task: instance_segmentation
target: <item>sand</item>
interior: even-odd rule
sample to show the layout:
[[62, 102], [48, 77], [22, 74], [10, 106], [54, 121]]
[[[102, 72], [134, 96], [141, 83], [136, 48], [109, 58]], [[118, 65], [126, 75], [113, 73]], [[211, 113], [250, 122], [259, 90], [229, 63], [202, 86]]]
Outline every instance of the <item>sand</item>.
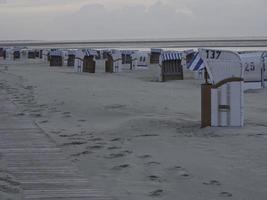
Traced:
[[12, 172], [8, 171], [8, 169], [5, 162], [2, 158], [1, 151], [0, 153], [0, 199], [3, 200], [18, 200], [22, 199], [22, 194], [23, 192], [20, 186], [20, 184], [12, 174]]
[[[127, 71], [117, 74], [106, 74], [99, 70], [96, 74], [74, 73], [72, 68], [62, 67], [50, 67], [40, 61], [20, 61], [9, 64], [8, 71], [4, 70], [4, 66], [0, 65], [0, 86], [18, 106], [20, 110], [19, 115], [27, 115], [33, 118], [41, 128], [49, 134], [64, 151], [70, 160], [75, 163], [95, 188], [103, 190], [118, 200], [148, 200], [153, 199], [172, 200], [176, 199], [183, 200], [231, 199], [240, 200], [261, 200], [266, 199], [267, 193], [267, 100], [267, 89], [248, 91], [245, 95], [245, 128], [210, 128], [200, 129], [200, 82], [189, 78], [183, 81], [173, 81], [161, 83], [155, 81], [156, 67], [152, 66], [147, 71]], [[5, 193], [0, 187], [0, 195]]]

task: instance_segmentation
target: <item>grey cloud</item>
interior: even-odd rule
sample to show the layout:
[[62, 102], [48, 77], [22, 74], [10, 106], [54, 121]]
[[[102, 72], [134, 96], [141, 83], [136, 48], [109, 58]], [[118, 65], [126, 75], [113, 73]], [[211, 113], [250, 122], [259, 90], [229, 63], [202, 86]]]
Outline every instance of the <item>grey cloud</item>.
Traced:
[[123, 9], [110, 11], [104, 8], [104, 6], [96, 4], [92, 5], [87, 5], [82, 8], [76, 13], [72, 15], [66, 16], [64, 18], [58, 19], [57, 24], [60, 24], [59, 29], [67, 29], [69, 24], [75, 24], [75, 27], [64, 35], [68, 38], [72, 35], [77, 35], [77, 39], [92, 38], [152, 38], [175, 37], [182, 36], [176, 33], [178, 32], [183, 33], [181, 21], [186, 20], [187, 15], [176, 12], [176, 9], [158, 2], [149, 8], [142, 6], [134, 6], [124, 7]]
[[[17, 26], [9, 26], [8, 23], [0, 22], [1, 27], [6, 27], [2, 35], [22, 39], [75, 39], [79, 40], [83, 39], [118, 38], [168, 38], [191, 37], [208, 37], [245, 36], [267, 36], [267, 27], [265, 24], [267, 17], [265, 10], [267, 4], [265, 0], [226, 0], [222, 1], [206, 0], [167, 0], [163, 2], [157, 1], [149, 7], [142, 5], [131, 5], [114, 10], [110, 9], [107, 5], [100, 4], [85, 4], [78, 12], [66, 13], [60, 17], [56, 14], [49, 13], [45, 16], [40, 17], [38, 22], [38, 13], [31, 17], [20, 16]], [[60, 0], [56, 3], [63, 2], [71, 2], [67, 0]], [[37, 1], [45, 4], [44, 0]], [[13, 19], [17, 16], [8, 16]], [[81, 0], [81, 2], [86, 2], [86, 0]]]
[[[189, 0], [189, 2], [183, 4], [179, 7], [176, 3], [165, 4], [158, 2], [147, 8], [143, 6], [129, 6], [120, 10], [108, 11], [103, 5], [87, 5], [82, 8], [76, 13], [65, 18], [69, 20], [59, 20], [59, 23], [66, 27], [66, 21], [71, 22], [76, 24], [75, 33], [70, 32], [70, 35], [66, 35], [67, 39], [71, 35], [76, 35], [80, 38], [144, 38], [185, 37], [207, 37], [211, 36], [215, 37], [234, 36], [246, 36], [267, 35], [267, 27], [263, 24], [267, 19], [267, 15], [263, 13], [264, 8], [257, 4], [250, 5], [251, 1], [243, 0], [244, 3], [226, 0], [221, 2], [208, 0], [204, 0], [200, 3], [196, 4], [196, 0]], [[191, 12], [183, 12], [183, 9], [186, 9]]]

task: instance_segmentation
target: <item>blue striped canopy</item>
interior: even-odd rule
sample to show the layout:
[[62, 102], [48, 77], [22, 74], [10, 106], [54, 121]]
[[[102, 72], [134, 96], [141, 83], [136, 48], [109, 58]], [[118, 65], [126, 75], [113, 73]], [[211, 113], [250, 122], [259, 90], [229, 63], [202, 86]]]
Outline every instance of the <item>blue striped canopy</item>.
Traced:
[[68, 55], [75, 55], [77, 50], [68, 50]]
[[196, 52], [194, 55], [194, 56], [190, 63], [187, 63], [187, 68], [192, 71], [199, 71], [204, 69], [205, 67], [204, 63], [202, 59], [199, 54], [199, 52]]
[[161, 55], [161, 60], [164, 61], [179, 60], [183, 59], [182, 58], [182, 53], [180, 52], [163, 52]]
[[130, 50], [121, 50], [121, 54], [130, 55], [134, 54], [134, 53], [138, 51]]
[[54, 50], [50, 51], [50, 56], [62, 56], [62, 51], [58, 50]]
[[97, 52], [97, 51], [89, 49], [88, 49], [84, 51], [86, 57], [87, 56], [94, 56], [98, 55]]

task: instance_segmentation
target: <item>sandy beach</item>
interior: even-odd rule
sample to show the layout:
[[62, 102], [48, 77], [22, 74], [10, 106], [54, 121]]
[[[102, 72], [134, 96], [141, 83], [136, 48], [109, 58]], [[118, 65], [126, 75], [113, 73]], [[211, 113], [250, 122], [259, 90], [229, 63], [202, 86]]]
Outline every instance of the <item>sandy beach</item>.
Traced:
[[[74, 73], [73, 68], [63, 67], [49, 67], [41, 61], [17, 61], [9, 64], [8, 71], [4, 70], [4, 66], [0, 64], [0, 87], [19, 108], [18, 116], [27, 116], [31, 118], [62, 148], [69, 160], [75, 164], [94, 187], [103, 191], [118, 200], [149, 200], [153, 199], [170, 200], [178, 199], [183, 200], [233, 199], [238, 200], [265, 200], [267, 195], [267, 93], [266, 89], [249, 91], [245, 93], [245, 128], [210, 128], [200, 129], [201, 107], [200, 81], [194, 80], [187, 73], [186, 80], [161, 83], [155, 81], [156, 75], [156, 65], [150, 65], [149, 70], [135, 71], [126, 71], [116, 74], [108, 74], [103, 72], [103, 61], [97, 61], [97, 74]], [[0, 185], [0, 197], [8, 196], [10, 192], [3, 190]], [[0, 169], [0, 177], [5, 167], [1, 160]]]

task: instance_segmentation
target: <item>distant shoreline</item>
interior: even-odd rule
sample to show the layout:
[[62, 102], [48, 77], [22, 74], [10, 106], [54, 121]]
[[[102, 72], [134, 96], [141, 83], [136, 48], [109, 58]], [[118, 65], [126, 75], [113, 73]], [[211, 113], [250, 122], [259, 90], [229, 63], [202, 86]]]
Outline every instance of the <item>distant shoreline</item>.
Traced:
[[57, 41], [23, 40], [19, 41], [19, 40], [0, 41], [0, 47], [9, 47], [13, 46], [20, 47], [31, 47], [54, 48], [83, 48], [87, 47], [92, 48], [188, 48], [211, 47], [263, 47], [267, 47], [267, 38], [250, 37], [246, 38], [241, 37], [239, 38], [228, 38], [196, 39], [191, 38], [185, 39], [154, 39], [148, 40], [142, 39], [130, 40], [99, 40], [85, 41], [87, 40], [79, 41], [75, 41], [71, 40], [67, 41]]

